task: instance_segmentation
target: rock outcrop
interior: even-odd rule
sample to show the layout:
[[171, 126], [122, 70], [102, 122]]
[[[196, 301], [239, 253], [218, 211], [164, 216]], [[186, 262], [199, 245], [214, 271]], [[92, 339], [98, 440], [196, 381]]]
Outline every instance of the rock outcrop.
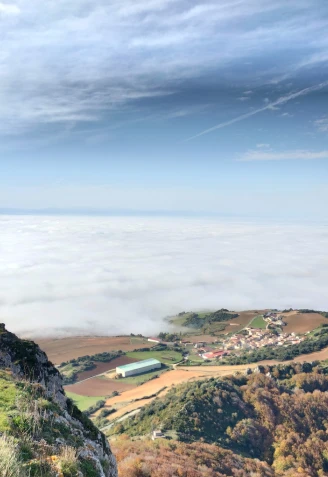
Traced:
[[[8, 439], [13, 438], [17, 444], [17, 456], [22, 448], [30, 447], [27, 457], [19, 457], [22, 468], [20, 476], [39, 475], [35, 468], [40, 467], [40, 475], [58, 476], [73, 475], [89, 477], [117, 477], [117, 469], [116, 462], [106, 438], [94, 425], [65, 395], [62, 378], [59, 372], [47, 358], [46, 354], [34, 342], [19, 339], [16, 335], [7, 331], [4, 324], [0, 324], [0, 382], [0, 403], [2, 398], [1, 389], [10, 389], [10, 399], [5, 408], [0, 410], [0, 435], [4, 443], [8, 445]], [[68, 473], [63, 470], [64, 465], [71, 465], [72, 469]], [[68, 463], [68, 453], [71, 457], [71, 464]], [[0, 441], [0, 454], [2, 445]]]

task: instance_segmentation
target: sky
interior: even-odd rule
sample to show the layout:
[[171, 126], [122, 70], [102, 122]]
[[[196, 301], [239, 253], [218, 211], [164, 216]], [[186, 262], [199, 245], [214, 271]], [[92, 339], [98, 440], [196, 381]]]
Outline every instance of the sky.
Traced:
[[48, 211], [102, 213], [126, 211], [133, 213], [217, 215], [227, 217], [259, 217], [326, 222], [328, 218], [328, 52], [328, 5], [326, 0], [215, 0], [82, 0], [0, 1], [0, 213]]
[[81, 334], [110, 335], [142, 333], [148, 336], [171, 329], [164, 317], [184, 311], [227, 308], [233, 310], [276, 308], [304, 308], [328, 310], [327, 284], [328, 280], [328, 226], [318, 224], [278, 224], [271, 221], [258, 221], [210, 218], [152, 217], [26, 216], [0, 216], [1, 239], [0, 244], [0, 318], [10, 330], [22, 336], [61, 336]]

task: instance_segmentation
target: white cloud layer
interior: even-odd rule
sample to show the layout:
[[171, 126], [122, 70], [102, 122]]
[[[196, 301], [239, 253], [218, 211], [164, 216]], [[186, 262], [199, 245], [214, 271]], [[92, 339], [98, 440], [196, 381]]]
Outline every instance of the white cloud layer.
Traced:
[[202, 219], [83, 217], [17, 217], [1, 216], [0, 221], [1, 232], [0, 249], [0, 320], [15, 332], [30, 336], [53, 334], [84, 333], [113, 335], [122, 333], [139, 332], [150, 334], [168, 328], [161, 320], [167, 315], [185, 310], [208, 308], [248, 309], [266, 307], [305, 307], [328, 309], [327, 287], [328, 283], [328, 228], [324, 226], [261, 224]]
[[276, 152], [271, 150], [250, 150], [243, 155], [239, 160], [243, 162], [256, 161], [270, 161], [293, 160], [309, 160], [328, 159], [328, 150], [319, 151], [297, 150], [292, 150]]

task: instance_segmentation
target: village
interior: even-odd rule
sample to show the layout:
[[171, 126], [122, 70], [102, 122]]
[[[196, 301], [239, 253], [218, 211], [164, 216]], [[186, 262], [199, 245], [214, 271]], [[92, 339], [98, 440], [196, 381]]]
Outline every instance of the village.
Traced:
[[205, 360], [218, 360], [230, 354], [237, 354], [241, 351], [249, 351], [269, 346], [286, 346], [298, 344], [306, 338], [298, 335], [294, 332], [288, 333], [281, 331], [286, 324], [283, 320], [283, 316], [276, 312], [269, 312], [255, 318], [249, 325], [239, 332], [222, 339], [218, 339], [211, 344], [201, 341], [194, 343], [187, 340], [181, 340], [181, 344], [187, 349], [189, 349], [189, 354], [198, 356]]

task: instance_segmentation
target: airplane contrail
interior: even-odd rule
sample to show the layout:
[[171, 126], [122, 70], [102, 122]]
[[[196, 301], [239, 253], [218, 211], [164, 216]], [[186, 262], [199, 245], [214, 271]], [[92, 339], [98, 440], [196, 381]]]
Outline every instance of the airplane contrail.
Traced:
[[271, 108], [279, 105], [284, 104], [293, 99], [297, 98], [297, 97], [306, 95], [310, 93], [321, 89], [328, 85], [328, 80], [317, 85], [311, 86], [299, 91], [279, 98], [275, 101], [270, 103], [263, 107], [232, 119], [214, 126], [199, 133], [186, 139], [188, 141], [204, 135], [214, 131], [231, 125], [258, 114]]

